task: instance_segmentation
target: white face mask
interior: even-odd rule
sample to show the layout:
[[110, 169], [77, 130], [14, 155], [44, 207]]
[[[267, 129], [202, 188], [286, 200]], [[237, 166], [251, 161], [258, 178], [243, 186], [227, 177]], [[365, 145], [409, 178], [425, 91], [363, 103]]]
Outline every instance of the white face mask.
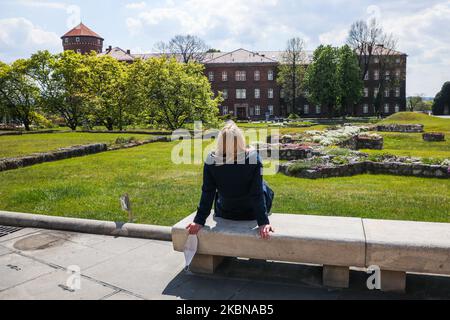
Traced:
[[197, 235], [189, 235], [185, 244], [184, 253], [186, 264], [185, 270], [189, 270], [189, 267], [197, 251], [198, 244], [198, 240]]

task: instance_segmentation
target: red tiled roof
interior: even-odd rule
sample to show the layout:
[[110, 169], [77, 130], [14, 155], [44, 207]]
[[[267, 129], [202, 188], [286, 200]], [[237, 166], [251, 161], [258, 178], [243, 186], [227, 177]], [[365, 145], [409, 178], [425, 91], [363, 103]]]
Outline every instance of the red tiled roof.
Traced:
[[80, 24], [62, 36], [62, 38], [67, 37], [87, 36], [94, 37], [98, 38], [103, 40], [103, 38], [93, 31], [86, 26], [82, 23], [80, 23]]

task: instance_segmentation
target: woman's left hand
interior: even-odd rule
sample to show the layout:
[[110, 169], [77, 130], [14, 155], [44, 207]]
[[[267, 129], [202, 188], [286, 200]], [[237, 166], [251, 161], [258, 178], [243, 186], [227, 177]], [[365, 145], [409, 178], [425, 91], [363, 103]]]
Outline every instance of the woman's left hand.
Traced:
[[259, 227], [259, 231], [261, 238], [266, 240], [270, 238], [270, 232], [275, 232], [274, 228], [270, 225], [264, 225]]

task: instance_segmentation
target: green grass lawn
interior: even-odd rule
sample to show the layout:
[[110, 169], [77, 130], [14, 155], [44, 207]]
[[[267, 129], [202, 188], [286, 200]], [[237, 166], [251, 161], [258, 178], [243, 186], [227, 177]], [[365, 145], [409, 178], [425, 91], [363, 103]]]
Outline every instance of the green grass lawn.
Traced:
[[[170, 161], [171, 151], [175, 143], [156, 143], [126, 150], [120, 150], [50, 163], [0, 173], [0, 209], [4, 210], [115, 221], [125, 220], [125, 214], [120, 211], [119, 196], [126, 192], [130, 193], [137, 222], [164, 225], [172, 225], [195, 210], [200, 196], [202, 166], [198, 165], [175, 165]], [[308, 180], [277, 175], [265, 177], [276, 193], [273, 212], [364, 217], [372, 218], [450, 222], [450, 180], [446, 180], [378, 175], [364, 175], [352, 177], [317, 180]]]
[[[403, 156], [411, 156], [431, 158], [450, 158], [450, 119], [444, 119], [430, 116], [423, 114], [407, 112], [403, 112], [394, 115], [380, 122], [382, 124], [394, 123], [403, 124], [423, 124], [426, 132], [442, 132], [446, 134], [446, 142], [427, 142], [423, 141], [422, 134], [418, 133], [380, 133], [384, 138], [384, 149], [381, 153], [388, 153]], [[370, 150], [361, 150], [373, 154], [380, 153], [380, 151]]]
[[103, 134], [81, 133], [76, 133], [70, 132], [68, 133], [33, 134], [9, 136], [0, 136], [0, 158], [4, 158], [28, 155], [33, 153], [51, 151], [63, 147], [67, 147], [76, 145], [96, 143], [112, 143], [119, 137], [129, 138], [130, 137], [134, 137], [139, 140], [149, 139], [150, 135], [134, 135], [129, 133], [119, 134], [111, 134], [107, 133]]

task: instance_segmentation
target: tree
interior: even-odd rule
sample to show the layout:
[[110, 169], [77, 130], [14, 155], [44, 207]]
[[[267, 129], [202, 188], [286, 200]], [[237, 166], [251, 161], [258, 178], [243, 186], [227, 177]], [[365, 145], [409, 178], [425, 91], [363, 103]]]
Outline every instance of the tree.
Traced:
[[88, 112], [88, 102], [92, 99], [92, 95], [89, 91], [90, 86], [89, 81], [91, 80], [90, 69], [87, 62], [88, 56], [79, 54], [72, 51], [66, 51], [60, 54], [54, 56], [44, 50], [32, 56], [31, 59], [33, 65], [31, 74], [40, 85], [45, 108], [49, 112], [60, 115], [65, 121], [68, 127], [74, 130], [84, 121]]
[[339, 55], [337, 70], [339, 86], [339, 93], [338, 102], [341, 109], [341, 114], [344, 118], [347, 114], [360, 99], [362, 95], [363, 86], [363, 82], [360, 77], [360, 69], [357, 56], [347, 44], [339, 49], [338, 55]]
[[141, 80], [139, 94], [140, 97], [135, 100], [143, 99], [142, 105], [144, 105], [148, 114], [158, 123], [163, 126], [172, 130], [175, 130], [180, 128], [189, 121], [197, 120], [209, 123], [216, 120], [218, 113], [218, 106], [221, 101], [221, 96], [214, 98], [209, 81], [203, 74], [204, 66], [200, 64], [192, 62], [185, 64], [179, 63], [173, 58], [161, 57], [163, 58], [154, 58], [141, 62], [141, 71], [139, 76]]
[[374, 54], [374, 50], [378, 44], [382, 43], [381, 41], [383, 37], [383, 30], [379, 25], [375, 18], [368, 22], [361, 20], [357, 21], [353, 23], [350, 29], [347, 41], [347, 44], [354, 49], [358, 56], [359, 65], [361, 68], [361, 79], [364, 80], [369, 70], [369, 66], [372, 61]]
[[421, 110], [423, 110], [423, 104], [424, 106], [423, 97], [420, 95], [415, 95], [417, 96], [412, 96], [407, 98], [407, 105], [410, 112]]
[[441, 90], [436, 96], [432, 107], [434, 116], [435, 115], [449, 115], [450, 113], [450, 82], [445, 82], [443, 85]]
[[293, 38], [288, 41], [286, 49], [282, 56], [282, 61], [280, 65], [277, 80], [278, 84], [280, 85], [283, 92], [284, 101], [288, 107], [287, 113], [295, 113], [297, 109], [297, 105], [303, 92], [302, 87], [305, 70], [306, 60], [305, 62], [304, 41], [300, 38]]
[[207, 56], [207, 53], [210, 48], [207, 46], [203, 40], [196, 36], [188, 35], [177, 35], [168, 42], [170, 43], [160, 42], [156, 46], [157, 50], [166, 55], [170, 56], [181, 57], [181, 61], [185, 63], [192, 62], [192, 61], [199, 62], [203, 62]]
[[320, 45], [315, 51], [313, 57], [313, 62], [308, 67], [305, 76], [305, 87], [307, 91], [307, 96], [308, 100], [315, 104], [323, 107], [327, 107], [328, 115], [332, 118], [338, 101], [339, 89], [339, 82], [337, 70], [338, 64], [338, 53], [337, 49], [330, 46], [326, 46]]
[[109, 56], [98, 56], [95, 54], [88, 56], [87, 62], [90, 69], [89, 93], [93, 96], [89, 103], [89, 114], [93, 116], [95, 121], [102, 124], [110, 131], [117, 127], [121, 130], [123, 129], [124, 119], [128, 109], [128, 105], [126, 99], [126, 83], [128, 74], [127, 70], [128, 64], [120, 62]]
[[0, 62], [0, 108], [14, 119], [20, 121], [24, 126], [27, 131], [30, 131], [30, 127], [34, 119], [40, 103], [40, 95], [39, 88], [33, 80], [33, 79], [28, 76], [28, 70], [30, 67], [30, 60], [20, 59], [10, 65]]

